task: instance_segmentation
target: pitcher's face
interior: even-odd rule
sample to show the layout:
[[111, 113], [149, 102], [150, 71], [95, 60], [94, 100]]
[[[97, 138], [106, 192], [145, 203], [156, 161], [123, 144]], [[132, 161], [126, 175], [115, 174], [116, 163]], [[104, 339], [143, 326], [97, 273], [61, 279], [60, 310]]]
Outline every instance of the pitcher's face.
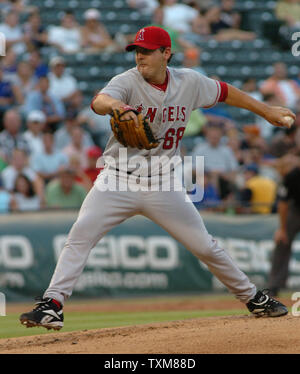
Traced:
[[135, 53], [135, 57], [138, 71], [140, 72], [144, 79], [150, 82], [154, 83], [158, 83], [157, 81], [166, 70], [167, 65], [167, 61], [170, 56], [170, 51], [168, 48], [163, 51], [159, 49], [153, 50], [146, 49], [141, 47], [136, 47]]

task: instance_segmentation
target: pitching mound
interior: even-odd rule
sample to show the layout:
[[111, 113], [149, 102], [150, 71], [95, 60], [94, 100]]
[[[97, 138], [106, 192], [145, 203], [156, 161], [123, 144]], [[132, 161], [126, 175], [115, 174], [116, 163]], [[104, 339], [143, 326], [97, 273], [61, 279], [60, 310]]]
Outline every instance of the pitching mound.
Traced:
[[259, 318], [243, 315], [244, 316], [213, 317], [194, 319], [190, 320], [115, 328], [69, 332], [62, 332], [44, 335], [6, 339], [0, 341], [0, 353], [52, 353], [56, 354], [67, 353], [123, 354], [143, 353], [148, 354], [171, 354], [188, 353], [192, 354], [211, 353], [300, 353], [299, 338], [299, 332], [300, 320], [290, 315], [273, 319], [267, 318]]

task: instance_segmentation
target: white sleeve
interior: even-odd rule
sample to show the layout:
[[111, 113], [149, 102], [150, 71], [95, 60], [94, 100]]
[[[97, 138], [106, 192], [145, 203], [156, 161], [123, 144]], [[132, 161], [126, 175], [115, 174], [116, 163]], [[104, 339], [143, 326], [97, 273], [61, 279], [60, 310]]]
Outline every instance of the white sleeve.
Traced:
[[221, 88], [220, 83], [216, 80], [207, 77], [197, 72], [193, 71], [192, 75], [193, 83], [195, 88], [194, 105], [193, 110], [197, 108], [208, 108], [214, 106], [218, 101], [220, 97], [221, 92]]
[[123, 103], [127, 103], [129, 98], [130, 81], [126, 75], [122, 74], [121, 74], [112, 78], [106, 86], [99, 93], [107, 94], [108, 95], [116, 99], [125, 102]]

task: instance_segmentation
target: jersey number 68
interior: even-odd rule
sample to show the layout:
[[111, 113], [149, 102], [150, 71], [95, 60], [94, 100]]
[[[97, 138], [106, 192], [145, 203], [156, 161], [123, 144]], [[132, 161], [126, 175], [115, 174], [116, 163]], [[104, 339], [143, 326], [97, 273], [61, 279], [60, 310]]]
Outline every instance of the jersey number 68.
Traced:
[[166, 133], [163, 145], [163, 149], [170, 149], [174, 146], [174, 142], [175, 142], [175, 146], [177, 149], [180, 140], [182, 139], [185, 129], [184, 127], [179, 127], [177, 130], [173, 128], [168, 129], [168, 130]]

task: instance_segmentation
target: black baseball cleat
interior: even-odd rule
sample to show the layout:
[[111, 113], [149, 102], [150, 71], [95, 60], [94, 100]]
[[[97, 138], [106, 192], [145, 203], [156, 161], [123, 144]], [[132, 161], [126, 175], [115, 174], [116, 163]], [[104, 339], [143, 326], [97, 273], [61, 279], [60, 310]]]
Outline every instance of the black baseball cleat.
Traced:
[[249, 301], [246, 305], [249, 311], [253, 314], [258, 317], [266, 316], [271, 317], [277, 317], [285, 315], [288, 313], [287, 307], [278, 301], [271, 297], [268, 293], [269, 290], [265, 289], [257, 292], [254, 298]]
[[35, 299], [38, 301], [35, 303], [36, 307], [31, 311], [27, 313], [23, 313], [20, 317], [20, 322], [27, 327], [31, 327], [40, 326], [47, 328], [48, 330], [52, 329], [56, 330], [60, 330], [63, 326], [63, 321], [64, 319], [62, 306], [59, 302], [54, 299], [48, 298], [41, 298], [39, 297]]

